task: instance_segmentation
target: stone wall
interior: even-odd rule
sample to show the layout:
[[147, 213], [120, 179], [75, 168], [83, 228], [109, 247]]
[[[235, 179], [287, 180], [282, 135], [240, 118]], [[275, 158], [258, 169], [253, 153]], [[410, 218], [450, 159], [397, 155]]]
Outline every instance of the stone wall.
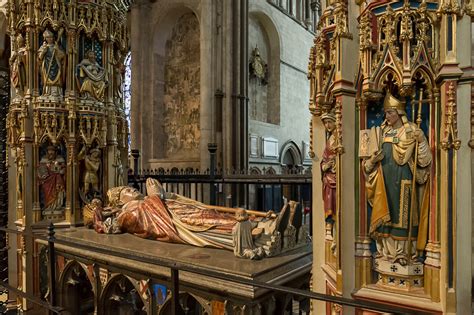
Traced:
[[[242, 106], [241, 97], [248, 97], [248, 135], [258, 147], [249, 160], [249, 164], [262, 166], [271, 164], [278, 170], [284, 151], [283, 145], [290, 141], [298, 147], [298, 164], [302, 163], [305, 150], [304, 143], [309, 143], [309, 116], [307, 105], [309, 86], [306, 76], [307, 60], [314, 34], [308, 30], [303, 22], [271, 1], [249, 0], [247, 58], [242, 59], [240, 53], [242, 28], [240, 6], [232, 2], [203, 0], [199, 1], [182, 0], [176, 1], [157, 1], [153, 3], [137, 3], [132, 9], [132, 72], [131, 147], [141, 151], [141, 168], [194, 167], [204, 169], [209, 167], [208, 143], [217, 143], [217, 164], [224, 168], [232, 168], [236, 161], [235, 157], [245, 150], [236, 138], [236, 130], [245, 130], [234, 109]], [[194, 36], [199, 36], [199, 53], [186, 50], [184, 60], [177, 56], [170, 50], [170, 38], [174, 28], [182, 24], [181, 17], [192, 15], [196, 17]], [[242, 71], [241, 60], [252, 61], [252, 52], [257, 46], [267, 71], [266, 82], [249, 77], [248, 95], [241, 95], [240, 78]], [[277, 152], [270, 158], [263, 158], [263, 138], [273, 138], [273, 150]], [[185, 96], [186, 112], [171, 113], [169, 104], [180, 101]], [[176, 57], [180, 66], [173, 68], [173, 83], [168, 82], [170, 68], [167, 64]], [[182, 69], [184, 63], [188, 69], [199, 69], [193, 74], [195, 78], [185, 83], [186, 71]], [[190, 67], [190, 55], [200, 61]], [[182, 132], [184, 136], [195, 135], [187, 140], [179, 136]], [[148, 28], [152, 32], [142, 32]], [[191, 115], [191, 106], [195, 111]]]
[[[307, 78], [307, 62], [313, 38], [313, 34], [299, 23], [272, 4], [261, 1], [251, 1], [249, 10], [251, 16], [262, 25], [261, 31], [265, 32], [270, 41], [270, 58], [277, 59], [273, 64], [269, 63], [269, 79], [268, 90], [272, 84], [277, 86], [273, 89], [277, 92], [268, 95], [274, 99], [268, 103], [279, 104], [274, 107], [268, 107], [268, 115], [276, 115], [280, 117], [263, 121], [259, 119], [249, 121], [249, 134], [250, 138], [249, 151], [257, 152], [257, 154], [251, 154], [249, 162], [251, 166], [262, 168], [272, 167], [277, 170], [284, 166], [285, 152], [290, 144], [298, 146], [297, 155], [294, 159], [297, 164], [310, 164], [310, 160], [305, 158], [306, 145], [309, 141], [309, 126], [310, 116], [308, 109], [309, 84]], [[267, 137], [276, 140], [278, 155], [269, 156], [268, 152], [265, 152], [265, 144]], [[249, 33], [249, 49], [253, 49], [251, 39], [258, 36]], [[278, 76], [272, 83], [271, 75]], [[276, 124], [268, 123], [272, 121], [277, 122]], [[258, 43], [258, 48], [262, 44]], [[256, 144], [257, 148], [253, 148]]]

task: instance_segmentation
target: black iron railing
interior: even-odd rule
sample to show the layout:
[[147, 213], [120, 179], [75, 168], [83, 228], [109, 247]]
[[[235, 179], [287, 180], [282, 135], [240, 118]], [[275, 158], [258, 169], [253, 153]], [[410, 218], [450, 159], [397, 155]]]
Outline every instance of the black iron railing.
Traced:
[[[319, 293], [278, 285], [260, 281], [250, 280], [244, 277], [226, 274], [224, 275], [211, 270], [204, 270], [191, 264], [177, 262], [170, 258], [158, 258], [142, 253], [139, 256], [133, 253], [129, 253], [125, 254], [121, 251], [112, 249], [105, 246], [101, 248], [94, 247], [85, 243], [81, 244], [61, 239], [54, 238], [54, 227], [51, 223], [47, 235], [40, 236], [5, 228], [0, 228], [0, 231], [7, 233], [20, 234], [26, 237], [33, 237], [37, 240], [41, 240], [47, 244], [49, 255], [49, 295], [50, 299], [49, 303], [31, 294], [23, 292], [9, 285], [7, 282], [1, 281], [0, 286], [9, 289], [17, 295], [50, 311], [50, 313], [61, 314], [68, 311], [56, 303], [57, 292], [55, 284], [57, 280], [56, 275], [57, 258], [55, 252], [55, 248], [56, 244], [75, 247], [86, 251], [108, 255], [120, 258], [131, 259], [139, 262], [151, 264], [157, 266], [169, 268], [170, 272], [171, 288], [172, 293], [179, 292], [180, 281], [179, 276], [180, 272], [187, 272], [203, 276], [215, 278], [234, 282], [239, 284], [252, 286], [266, 289], [272, 292], [289, 294], [296, 296], [359, 309], [364, 310], [382, 312], [394, 314], [429, 314], [403, 307], [396, 307], [375, 302], [365, 301]], [[178, 294], [172, 294], [171, 300], [171, 304], [172, 315], [179, 314], [184, 314], [181, 308]], [[313, 281], [325, 281], [322, 279], [313, 279]]]
[[144, 170], [137, 174], [129, 176], [129, 185], [135, 187], [145, 193], [146, 178], [155, 178], [162, 183], [166, 191], [180, 194], [199, 201], [213, 205], [236, 207], [265, 211], [271, 210], [278, 211], [283, 206], [283, 197], [300, 202], [306, 207], [311, 207], [311, 185], [312, 179], [310, 174], [293, 173], [275, 174], [251, 174], [243, 172], [216, 172], [212, 173], [208, 171], [201, 172], [193, 170], [181, 170], [177, 171], [169, 170]]

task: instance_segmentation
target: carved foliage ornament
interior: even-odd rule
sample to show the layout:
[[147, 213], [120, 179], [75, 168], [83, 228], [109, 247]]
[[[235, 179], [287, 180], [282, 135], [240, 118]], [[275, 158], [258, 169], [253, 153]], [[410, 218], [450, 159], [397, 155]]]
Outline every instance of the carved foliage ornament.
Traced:
[[446, 111], [444, 123], [444, 138], [441, 143], [441, 147], [445, 150], [453, 148], [456, 150], [460, 149], [461, 142], [459, 138], [458, 139], [457, 119], [456, 91], [456, 85], [451, 81], [448, 86], [447, 97]]
[[83, 115], [85, 116], [81, 116], [79, 124], [79, 133], [80, 137], [87, 147], [89, 147], [96, 141], [100, 147], [104, 147], [106, 145], [107, 123], [104, 117], [93, 116], [89, 116]]
[[438, 15], [443, 14], [450, 14], [461, 15], [461, 8], [458, 3], [457, 0], [445, 0], [441, 3], [439, 11], [437, 13]]
[[366, 13], [362, 15], [358, 28], [359, 28], [359, 46], [360, 50], [362, 50], [371, 49], [373, 44], [372, 41], [372, 24], [371, 26], [372, 15], [370, 11], [367, 11]]
[[343, 141], [342, 136], [342, 104], [341, 100], [337, 100], [336, 103], [335, 107], [336, 127], [335, 131], [336, 133], [336, 140], [335, 138], [336, 144], [336, 151], [339, 155], [344, 153]]
[[336, 8], [334, 10], [334, 15], [335, 19], [336, 27], [334, 34], [334, 38], [343, 37], [351, 39], [352, 39], [353, 35], [349, 32], [348, 23], [347, 5], [346, 5], [342, 2], [340, 2], [336, 4]]
[[46, 112], [42, 112], [36, 111], [34, 115], [34, 135], [35, 143], [39, 144], [49, 140], [53, 145], [55, 145], [60, 142], [61, 137], [65, 136], [67, 129], [67, 118], [65, 113]]

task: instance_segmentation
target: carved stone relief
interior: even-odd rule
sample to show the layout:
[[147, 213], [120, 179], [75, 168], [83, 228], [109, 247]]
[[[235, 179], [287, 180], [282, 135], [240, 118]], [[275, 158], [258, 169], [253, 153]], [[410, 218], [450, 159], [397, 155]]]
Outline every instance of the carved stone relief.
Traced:
[[200, 51], [200, 42], [199, 23], [195, 15], [191, 13], [184, 15], [178, 19], [166, 44], [165, 86], [164, 95], [164, 131], [168, 138], [165, 144], [166, 156], [169, 158], [190, 158], [199, 156], [200, 130]]

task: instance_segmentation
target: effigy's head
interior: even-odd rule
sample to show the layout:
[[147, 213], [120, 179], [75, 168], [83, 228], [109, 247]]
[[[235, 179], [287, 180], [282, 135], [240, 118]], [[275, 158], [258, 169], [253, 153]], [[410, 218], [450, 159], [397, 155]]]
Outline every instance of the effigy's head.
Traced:
[[249, 217], [245, 209], [238, 209], [235, 213], [235, 219], [239, 222], [247, 221]]
[[119, 207], [130, 201], [135, 200], [143, 199], [143, 195], [136, 189], [132, 187], [128, 186], [118, 186], [120, 187], [115, 187], [108, 190], [107, 195], [109, 206], [114, 207]]
[[151, 178], [147, 178], [146, 183], [146, 188], [148, 196], [157, 195], [159, 195], [164, 192], [164, 190], [162, 186], [158, 180], [156, 179]]

